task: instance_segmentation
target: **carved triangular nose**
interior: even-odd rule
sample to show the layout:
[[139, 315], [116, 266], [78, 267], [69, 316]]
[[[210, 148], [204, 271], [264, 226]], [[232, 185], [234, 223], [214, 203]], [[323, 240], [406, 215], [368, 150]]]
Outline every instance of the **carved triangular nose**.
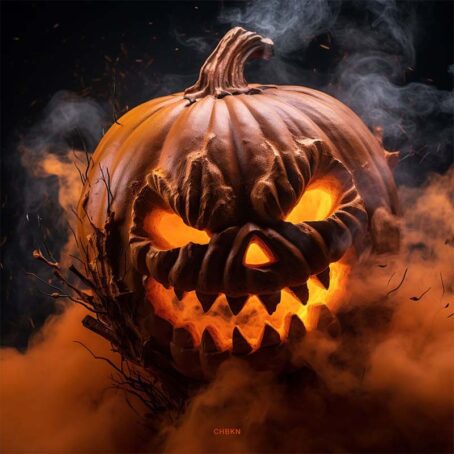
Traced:
[[251, 239], [247, 247], [243, 260], [244, 265], [252, 268], [257, 267], [261, 267], [269, 265], [278, 261], [270, 249], [263, 240], [255, 236], [251, 238]]

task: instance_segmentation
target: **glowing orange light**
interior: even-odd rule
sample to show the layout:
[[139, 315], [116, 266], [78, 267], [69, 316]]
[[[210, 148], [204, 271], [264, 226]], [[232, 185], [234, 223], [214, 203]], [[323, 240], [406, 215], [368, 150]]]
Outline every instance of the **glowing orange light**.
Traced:
[[[311, 306], [325, 304], [335, 310], [337, 305], [342, 301], [345, 289], [345, 283], [350, 267], [345, 263], [337, 262], [330, 265], [330, 289], [324, 289], [314, 277], [308, 280], [309, 299], [304, 306], [288, 288], [281, 289], [281, 300], [273, 314], [269, 315], [258, 296], [250, 295], [242, 310], [236, 316], [231, 312], [226, 296], [221, 292], [209, 310], [204, 313], [195, 291], [187, 291], [179, 302], [172, 288], [166, 289], [152, 278], [147, 280], [147, 297], [157, 315], [167, 320], [175, 327], [185, 327], [192, 332], [196, 345], [200, 344], [203, 331], [208, 328], [217, 340], [222, 350], [232, 349], [232, 333], [235, 326], [239, 328], [253, 348], [258, 348], [265, 324], [269, 324], [278, 331], [282, 339], [286, 339], [290, 316], [296, 313], [310, 331], [316, 324], [310, 317]], [[187, 226], [178, 215], [161, 209], [155, 209], [145, 217], [144, 227], [156, 247], [166, 249], [181, 247], [191, 242], [205, 244], [210, 240], [209, 233]], [[310, 186], [286, 218], [288, 222], [299, 223], [308, 220], [321, 220], [331, 215], [337, 206], [339, 197], [339, 183], [333, 179], [325, 178]], [[257, 237], [252, 237], [243, 257], [243, 264], [252, 267], [261, 267], [274, 263], [278, 259], [264, 241]]]
[[273, 254], [265, 244], [258, 238], [254, 237], [250, 241], [243, 259], [243, 263], [247, 266], [254, 267], [258, 267], [275, 263], [276, 259]]
[[147, 282], [147, 297], [157, 314], [171, 322], [176, 327], [184, 326], [190, 329], [198, 346], [204, 329], [209, 327], [215, 334], [220, 346], [225, 350], [232, 348], [232, 334], [234, 327], [238, 326], [249, 342], [254, 348], [258, 348], [265, 323], [270, 323], [280, 334], [282, 339], [286, 338], [287, 321], [290, 314], [297, 314], [309, 330], [313, 329], [315, 321], [310, 319], [308, 309], [311, 305], [326, 304], [331, 309], [336, 309], [337, 305], [341, 303], [345, 294], [345, 284], [349, 270], [349, 266], [340, 262], [331, 264], [331, 280], [329, 289], [320, 288], [311, 277], [308, 282], [309, 300], [305, 306], [285, 287], [281, 292], [281, 301], [273, 314], [269, 314], [257, 296], [251, 295], [239, 314], [233, 315], [229, 309], [227, 300], [224, 294], [220, 294], [208, 312], [204, 313], [194, 291], [186, 292], [181, 302], [177, 300], [172, 288], [167, 289], [150, 277]]
[[339, 187], [338, 189], [339, 183], [333, 179], [325, 179], [308, 187], [298, 202], [292, 210], [287, 216], [285, 220], [292, 223], [296, 224], [307, 221], [318, 221], [323, 220], [330, 216], [334, 211], [338, 201]]
[[204, 231], [196, 229], [185, 224], [181, 218], [175, 214], [165, 210], [157, 208], [147, 215], [144, 221], [144, 229], [150, 236], [155, 247], [161, 249], [166, 250], [184, 246], [191, 242], [199, 244], [205, 244], [209, 243], [210, 239], [209, 235]]

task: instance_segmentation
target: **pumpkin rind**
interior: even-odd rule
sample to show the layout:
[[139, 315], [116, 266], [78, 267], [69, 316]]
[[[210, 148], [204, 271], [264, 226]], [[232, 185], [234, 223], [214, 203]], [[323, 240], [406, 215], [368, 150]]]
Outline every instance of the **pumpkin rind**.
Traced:
[[[399, 241], [395, 219], [399, 209], [395, 184], [381, 144], [356, 115], [347, 107], [329, 95], [304, 87], [247, 85], [242, 74], [242, 67], [249, 55], [269, 56], [272, 42], [255, 34], [236, 27], [228, 34], [202, 68], [199, 81], [186, 91], [150, 101], [131, 110], [116, 122], [102, 139], [95, 152], [78, 208], [79, 219], [78, 235], [82, 248], [85, 252], [94, 228], [101, 229], [109, 222], [111, 235], [116, 244], [106, 262], [112, 271], [113, 279], [122, 277], [135, 296], [137, 307], [137, 329], [147, 338], [150, 328], [145, 322], [150, 312], [142, 280], [144, 275], [178, 291], [197, 291], [204, 309], [213, 304], [210, 295], [225, 294], [232, 299], [252, 294], [263, 295], [265, 303], [272, 301], [271, 295], [287, 286], [304, 300], [304, 285], [309, 276], [324, 272], [330, 264], [341, 258], [360, 232], [369, 232], [371, 243], [382, 252], [387, 250], [388, 242], [380, 236], [386, 229], [395, 235], [394, 248]], [[190, 244], [166, 251], [157, 250], [142, 226], [144, 217], [157, 204], [178, 214], [187, 225], [211, 232], [211, 242], [206, 245]], [[335, 211], [328, 219], [294, 225], [283, 220], [313, 180], [330, 174], [340, 182], [340, 199]], [[205, 334], [204, 349], [180, 344], [181, 335], [173, 331], [172, 342], [167, 336], [161, 345], [169, 347], [180, 370], [198, 377], [206, 375], [203, 365], [217, 364], [226, 355], [217, 356], [207, 350], [211, 334]], [[279, 260], [262, 269], [245, 267], [242, 259], [253, 235], [271, 245]], [[239, 349], [244, 355], [241, 332], [237, 330], [233, 342], [233, 354]], [[230, 49], [228, 65], [220, 57], [234, 41], [239, 45]], [[199, 358], [193, 371], [187, 371], [187, 366], [195, 357]], [[292, 322], [293, 338], [300, 327]]]

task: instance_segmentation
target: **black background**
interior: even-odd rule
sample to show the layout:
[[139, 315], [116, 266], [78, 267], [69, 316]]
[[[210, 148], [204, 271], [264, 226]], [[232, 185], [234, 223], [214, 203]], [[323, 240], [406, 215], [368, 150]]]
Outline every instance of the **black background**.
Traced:
[[[202, 36], [209, 50], [230, 26], [216, 21], [220, 11], [236, 4], [223, 2], [11, 2], [1, 3], [1, 69], [2, 111], [1, 123], [2, 153], [2, 232], [2, 344], [23, 348], [32, 332], [36, 331], [54, 307], [54, 301], [38, 292], [35, 282], [24, 274], [30, 269], [39, 270], [29, 257], [36, 244], [36, 224], [26, 221], [25, 196], [28, 176], [21, 165], [17, 145], [31, 127], [39, 121], [48, 102], [57, 91], [66, 90], [95, 99], [106, 111], [106, 124], [113, 121], [113, 63], [118, 58], [115, 68], [115, 110], [119, 113], [155, 96], [182, 89], [191, 84], [203, 60], [203, 52], [196, 52], [193, 47], [181, 43], [190, 36]], [[453, 44], [452, 35], [453, 1], [421, 2], [401, 2], [404, 8], [414, 8], [419, 21], [420, 31], [416, 48], [416, 63], [412, 71], [407, 73], [402, 83], [413, 81], [422, 82], [447, 90], [452, 88], [452, 78], [447, 70], [453, 59]], [[339, 57], [334, 49], [329, 53], [318, 45], [324, 39], [322, 35], [312, 40], [303, 59], [294, 60], [304, 70], [316, 68], [321, 79], [327, 75]], [[66, 234], [51, 228], [61, 213], [47, 204], [39, 214], [47, 223], [54, 252], [58, 251]], [[448, 157], [425, 166], [424, 173], [446, 170], [453, 160]], [[353, 14], [347, 1], [342, 6], [341, 15]], [[48, 191], [49, 205], [56, 205], [56, 195]], [[313, 81], [302, 77], [301, 85], [318, 85]], [[403, 166], [417, 165], [410, 158]], [[255, 82], [269, 82], [265, 80], [251, 80]], [[423, 181], [421, 175], [415, 183]]]

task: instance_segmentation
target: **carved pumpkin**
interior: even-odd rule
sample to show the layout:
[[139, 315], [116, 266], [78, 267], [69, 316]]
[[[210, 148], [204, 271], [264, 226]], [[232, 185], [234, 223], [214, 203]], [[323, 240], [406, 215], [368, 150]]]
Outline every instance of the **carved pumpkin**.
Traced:
[[134, 293], [136, 309], [132, 327], [144, 342], [149, 338], [172, 358], [178, 370], [193, 377], [210, 376], [222, 360], [232, 355], [247, 357], [256, 367], [285, 367], [291, 344], [317, 325], [316, 314], [321, 308], [335, 310], [343, 297], [350, 261], [360, 249], [369, 244], [386, 251], [389, 237], [381, 237], [384, 231], [394, 231], [393, 216], [398, 211], [395, 185], [381, 144], [356, 115], [339, 101], [321, 92], [298, 86], [248, 85], [242, 75], [246, 59], [271, 56], [272, 42], [242, 28], [234, 28], [227, 33], [202, 67], [198, 81], [184, 92], [152, 100], [130, 111], [111, 127], [97, 148], [79, 206], [79, 236], [82, 250], [95, 230], [108, 225], [109, 253], [104, 258], [114, 280], [122, 278]]

